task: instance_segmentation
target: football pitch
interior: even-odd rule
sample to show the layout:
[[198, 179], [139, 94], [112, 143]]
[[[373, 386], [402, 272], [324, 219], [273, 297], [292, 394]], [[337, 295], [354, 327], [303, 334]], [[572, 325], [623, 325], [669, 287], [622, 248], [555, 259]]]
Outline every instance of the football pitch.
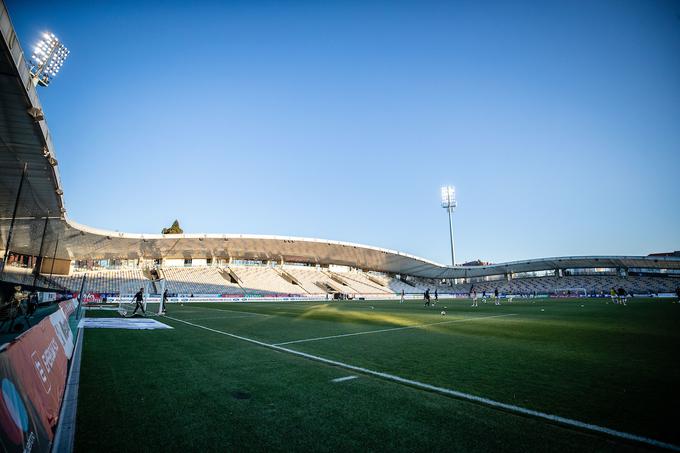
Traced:
[[[167, 316], [156, 318], [174, 329], [141, 331], [105, 329], [85, 329], [77, 415], [76, 451], [191, 451], [195, 450], [316, 451], [538, 451], [611, 451], [651, 449], [680, 445], [680, 366], [677, 359], [680, 342], [680, 305], [671, 300], [634, 299], [626, 306], [614, 305], [603, 299], [551, 299], [523, 300], [496, 306], [490, 301], [474, 309], [466, 299], [440, 301], [435, 308], [425, 308], [421, 301], [379, 301], [220, 303], [170, 305]], [[118, 316], [109, 312], [89, 311], [89, 317]]]

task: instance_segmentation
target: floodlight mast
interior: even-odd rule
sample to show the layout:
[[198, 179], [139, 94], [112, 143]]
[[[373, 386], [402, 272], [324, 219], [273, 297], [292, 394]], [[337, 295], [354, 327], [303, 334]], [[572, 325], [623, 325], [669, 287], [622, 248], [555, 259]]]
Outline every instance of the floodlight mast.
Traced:
[[31, 62], [31, 74], [34, 85], [48, 86], [51, 81], [58, 73], [65, 60], [70, 52], [60, 41], [54, 34], [45, 32], [42, 37], [34, 49]]
[[452, 214], [456, 207], [457, 207], [457, 203], [455, 193], [455, 186], [445, 186], [441, 188], [441, 206], [447, 210], [448, 214], [450, 235], [451, 257], [452, 266], [455, 266], [455, 255], [454, 240], [452, 224]]

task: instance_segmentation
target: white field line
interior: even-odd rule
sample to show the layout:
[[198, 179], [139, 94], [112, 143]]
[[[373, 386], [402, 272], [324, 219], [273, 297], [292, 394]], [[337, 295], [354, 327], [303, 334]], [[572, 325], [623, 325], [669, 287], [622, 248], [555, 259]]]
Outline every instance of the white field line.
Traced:
[[339, 377], [341, 378], [332, 379], [331, 382], [336, 383], [342, 382], [358, 378], [358, 376], [354, 375], [349, 375], [351, 376]]
[[[273, 315], [270, 315], [253, 312], [242, 311], [225, 309], [204, 307], [194, 306], [193, 305], [192, 309], [198, 309], [214, 311], [223, 312], [243, 314], [248, 314], [254, 316], [258, 316], [269, 317]], [[189, 313], [189, 310], [183, 312], [181, 311], [179, 312], [185, 313]]]
[[218, 316], [206, 317], [194, 318], [190, 318], [184, 319], [187, 321], [210, 320], [217, 319], [233, 319], [252, 318], [256, 316], [250, 315], [237, 315], [235, 316]]
[[330, 365], [395, 382], [472, 402], [518, 414], [549, 421], [555, 423], [588, 431], [607, 435], [618, 438], [676, 451], [680, 451], [680, 446], [668, 443], [654, 439], [568, 418], [497, 401], [451, 389], [436, 386], [369, 369], [298, 351], [234, 334], [222, 331], [168, 316], [167, 318], [198, 328], [282, 352]]
[[430, 326], [445, 324], [457, 323], [478, 320], [497, 318], [512, 316], [516, 316], [516, 314], [504, 314], [502, 315], [496, 315], [481, 317], [477, 317], [451, 320], [429, 323], [418, 324], [407, 326], [375, 330], [352, 333], [304, 339], [288, 341], [274, 344], [276, 346], [315, 341], [338, 338], [360, 335], [364, 335], [394, 331], [409, 329], [422, 328]]

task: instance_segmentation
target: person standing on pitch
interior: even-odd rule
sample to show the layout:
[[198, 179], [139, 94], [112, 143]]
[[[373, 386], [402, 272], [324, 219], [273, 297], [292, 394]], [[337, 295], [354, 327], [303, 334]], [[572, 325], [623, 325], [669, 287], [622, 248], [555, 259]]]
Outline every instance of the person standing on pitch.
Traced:
[[494, 293], [495, 306], [496, 305], [500, 305], [499, 294], [498, 288], [495, 288]]
[[612, 287], [610, 292], [610, 296], [611, 300], [614, 304], [617, 304], [618, 302], [618, 298], [616, 290]]
[[144, 288], [142, 287], [133, 297], [133, 301], [134, 301], [136, 305], [134, 310], [131, 316], [134, 316], [139, 308], [141, 308], [143, 314], [145, 317], [145, 310], [143, 304], [143, 294]]
[[430, 299], [430, 292], [429, 288], [425, 290], [424, 297], [425, 302], [424, 306], [431, 306]]
[[471, 292], [471, 296], [473, 301], [472, 307], [478, 307], [477, 293], [476, 290], [472, 290]]
[[618, 291], [618, 295], [620, 303], [622, 303], [622, 305], [626, 306], [627, 297], [627, 293], [625, 289], [623, 287], [619, 287]]
[[169, 290], [165, 289], [162, 296], [162, 313], [165, 314], [167, 309], [168, 297], [168, 291]]
[[436, 287], [434, 294], [435, 302], [433, 305], [433, 306], [437, 304], [435, 303], [438, 303], [438, 291]]
[[401, 290], [400, 300], [400, 304], [403, 304], [404, 302], [404, 289]]

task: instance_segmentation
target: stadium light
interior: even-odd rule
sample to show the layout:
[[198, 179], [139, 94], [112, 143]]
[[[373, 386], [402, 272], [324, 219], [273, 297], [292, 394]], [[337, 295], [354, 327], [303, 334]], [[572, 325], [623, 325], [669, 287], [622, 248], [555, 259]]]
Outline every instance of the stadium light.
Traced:
[[60, 69], [70, 52], [54, 34], [45, 32], [33, 50], [31, 62], [31, 74], [34, 85], [48, 86], [52, 79], [58, 74]]
[[450, 234], [451, 254], [452, 266], [455, 266], [455, 258], [454, 239], [452, 225], [452, 214], [457, 205], [455, 190], [455, 186], [442, 186], [441, 189], [441, 206], [446, 209], [448, 213]]

